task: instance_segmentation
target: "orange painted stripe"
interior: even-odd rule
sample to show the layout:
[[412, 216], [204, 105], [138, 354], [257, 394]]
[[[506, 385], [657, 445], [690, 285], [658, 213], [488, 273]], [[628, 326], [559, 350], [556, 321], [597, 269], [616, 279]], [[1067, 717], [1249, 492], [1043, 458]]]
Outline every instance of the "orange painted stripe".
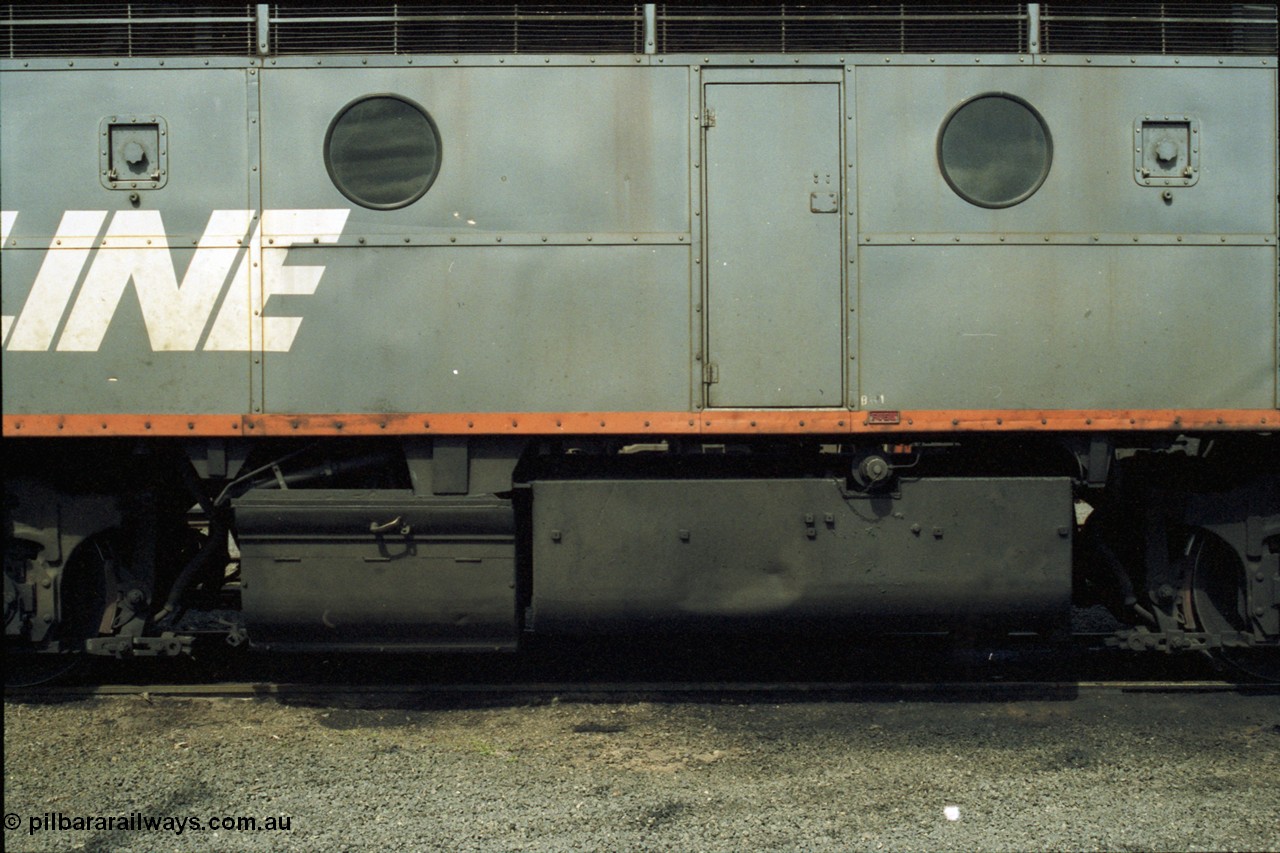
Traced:
[[93, 436], [202, 436], [451, 435], [690, 435], [715, 436], [746, 435], [889, 435], [915, 433], [1000, 432], [1245, 430], [1268, 431], [1280, 427], [1280, 411], [1273, 409], [1192, 410], [970, 410], [875, 412], [836, 410], [711, 410], [696, 412], [457, 413], [205, 415], [74, 414], [4, 414], [3, 434], [10, 437]]
[[628, 413], [608, 412], [581, 412], [577, 413], [494, 413], [279, 415], [246, 416], [244, 435], [406, 435], [437, 434], [448, 435], [665, 434], [697, 432], [696, 415], [687, 413], [655, 412]]
[[236, 436], [242, 434], [243, 418], [240, 414], [213, 415], [135, 414], [60, 414], [18, 415], [4, 414], [3, 419], [3, 434], [7, 437], [36, 436], [42, 437], [63, 436], [85, 437], [90, 436]]
[[[939, 432], [970, 431], [1106, 431], [1271, 430], [1280, 424], [1280, 411], [1267, 409], [1197, 410], [1150, 409], [1118, 410], [976, 410], [903, 412], [900, 424], [889, 429], [906, 432], [918, 431]], [[885, 428], [872, 425], [860, 431], [875, 432]]]

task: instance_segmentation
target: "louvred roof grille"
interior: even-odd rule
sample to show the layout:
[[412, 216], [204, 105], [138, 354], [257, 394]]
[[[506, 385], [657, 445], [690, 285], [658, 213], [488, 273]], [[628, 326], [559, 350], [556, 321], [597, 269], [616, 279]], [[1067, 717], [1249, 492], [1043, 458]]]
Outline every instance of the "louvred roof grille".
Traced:
[[49, 56], [102, 56], [125, 57], [193, 55], [251, 55], [255, 52], [253, 6], [247, 4], [208, 6], [152, 2], [148, 3], [69, 3], [17, 4], [4, 7], [0, 21], [3, 32], [3, 55], [10, 58]]
[[1022, 4], [912, 3], [853, 6], [846, 4], [712, 5], [664, 4], [658, 8], [658, 36], [659, 52], [759, 52], [782, 53], [819, 52], [982, 52], [1015, 53], [1026, 51], [1027, 12]]
[[448, 5], [403, 4], [333, 7], [304, 6], [272, 8], [272, 52], [284, 55], [308, 53], [454, 53], [546, 54], [551, 53], [643, 53], [643, 5], [598, 3], [561, 5], [491, 4]]
[[[643, 54], [646, 48], [644, 3], [510, 4], [438, 4], [420, 2], [371, 5], [270, 4], [267, 8], [268, 50], [272, 55], [403, 54]], [[735, 53], [989, 53], [1013, 54], [1029, 52], [1031, 17], [1026, 3], [929, 3], [864, 4], [655, 4], [655, 49], [662, 54]], [[194, 55], [257, 56], [258, 4], [201, 6], [153, 1], [138, 3], [43, 3], [0, 5], [0, 55], [8, 58], [82, 56], [140, 57]], [[1155, 2], [1040, 3], [1040, 48], [1044, 53], [1156, 55], [1275, 55], [1277, 51], [1277, 5], [1264, 3]]]
[[1042, 4], [1042, 45], [1045, 52], [1055, 53], [1217, 55], [1224, 54], [1261, 55], [1277, 53], [1277, 6], [1273, 4], [1241, 3], [1149, 2], [1108, 2], [1085, 4]]

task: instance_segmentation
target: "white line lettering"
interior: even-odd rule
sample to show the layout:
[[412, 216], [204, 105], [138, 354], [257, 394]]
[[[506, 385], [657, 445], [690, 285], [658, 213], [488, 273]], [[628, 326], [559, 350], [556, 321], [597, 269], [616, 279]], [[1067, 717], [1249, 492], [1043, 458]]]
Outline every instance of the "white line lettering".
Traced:
[[92, 250], [92, 245], [107, 215], [107, 211], [65, 211], [56, 233], [54, 241], [46, 255], [22, 310], [18, 316], [6, 348], [11, 351], [48, 351], [81, 272]]
[[[324, 266], [283, 265], [288, 247], [297, 243], [335, 243], [350, 212], [346, 209], [264, 210], [262, 228], [255, 228], [246, 257], [233, 280], [248, 283], [248, 300], [235, 299], [230, 294], [224, 303], [204, 347], [206, 351], [251, 349], [272, 352], [288, 352], [302, 321], [302, 317], [265, 317], [264, 308], [271, 295], [313, 295], [324, 271]], [[244, 268], [249, 257], [261, 257], [261, 268]], [[262, 246], [262, 230], [271, 236], [274, 245]]]
[[[180, 283], [160, 212], [149, 210], [127, 210], [114, 213], [100, 245], [98, 239], [108, 211], [66, 211], [19, 314], [3, 316], [3, 347], [12, 351], [48, 351], [65, 315], [66, 322], [55, 348], [63, 352], [91, 352], [99, 350], [130, 283], [134, 287], [152, 351], [195, 351], [208, 327], [203, 351], [289, 351], [301, 325], [302, 316], [264, 316], [271, 296], [307, 296], [315, 293], [325, 269], [322, 265], [285, 265], [289, 246], [337, 242], [350, 211], [345, 209], [265, 210], [258, 225], [252, 210], [213, 210]], [[19, 212], [5, 210], [0, 221], [0, 245], [7, 241]], [[92, 253], [92, 260], [78, 294], [75, 287]], [[221, 308], [209, 323], [225, 291]], [[247, 247], [241, 247], [252, 224]], [[270, 238], [264, 249], [263, 234]]]
[[[159, 211], [140, 210], [116, 212], [106, 236], [107, 246], [98, 251], [57, 346], [59, 351], [97, 351], [129, 282], [133, 282], [153, 351], [194, 351], [238, 252], [232, 240], [244, 237], [253, 211], [235, 210], [214, 211], [179, 286]], [[144, 238], [149, 234], [155, 245], [145, 247], [111, 248], [112, 244], [131, 238]]]

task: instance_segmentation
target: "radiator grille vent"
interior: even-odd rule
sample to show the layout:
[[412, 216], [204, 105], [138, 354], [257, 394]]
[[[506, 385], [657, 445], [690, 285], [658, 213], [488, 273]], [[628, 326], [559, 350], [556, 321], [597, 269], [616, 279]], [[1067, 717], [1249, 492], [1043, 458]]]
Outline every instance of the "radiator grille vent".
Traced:
[[[420, 2], [358, 5], [269, 4], [269, 52], [278, 55], [351, 54], [639, 54], [645, 52], [644, 4], [612, 2], [565, 4], [441, 4]], [[656, 4], [656, 50], [660, 53], [1027, 53], [1030, 18], [1026, 3], [919, 2], [868, 4]], [[137, 3], [85, 2], [9, 4], [0, 7], [0, 56], [11, 58], [81, 56], [142, 57], [188, 55], [256, 56], [257, 4], [191, 5], [154, 1]], [[1040, 3], [1040, 48], [1044, 53], [1158, 55], [1277, 55], [1277, 5], [1273, 3], [1151, 2]]]
[[872, 52], [909, 53], [932, 52], [980, 52], [1017, 53], [1026, 51], [1027, 14], [1023, 4], [915, 3], [851, 6], [847, 4], [713, 5], [661, 4], [658, 9], [657, 35], [660, 53], [701, 52]]
[[4, 6], [2, 12], [3, 56], [10, 58], [49, 56], [89, 56], [136, 57], [187, 55], [222, 55], [245, 56], [255, 54], [253, 6], [247, 4], [207, 6], [155, 2], [145, 3], [70, 3], [18, 4]]
[[1260, 3], [1132, 2], [1109, 2], [1086, 4], [1042, 4], [1042, 45], [1045, 52], [1061, 53], [1191, 55], [1275, 55], [1277, 51], [1277, 5]]
[[643, 53], [643, 5], [631, 3], [559, 4], [555, 5], [497, 4], [448, 5], [403, 3], [377, 6], [318, 7], [314, 6], [272, 7], [271, 52], [283, 55], [326, 53], [439, 53], [476, 54]]

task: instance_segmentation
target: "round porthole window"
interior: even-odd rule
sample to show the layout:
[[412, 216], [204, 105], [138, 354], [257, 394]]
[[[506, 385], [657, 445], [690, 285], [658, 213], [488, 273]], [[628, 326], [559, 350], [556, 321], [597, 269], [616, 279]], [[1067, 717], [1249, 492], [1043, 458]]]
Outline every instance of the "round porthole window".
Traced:
[[1003, 208], [1022, 202], [1036, 192], [1048, 176], [1052, 159], [1052, 139], [1043, 118], [1031, 105], [1022, 99], [1006, 93], [987, 93], [967, 100], [954, 109], [942, 124], [937, 143], [938, 160], [943, 177], [955, 192], [970, 203], [987, 208]]
[[351, 201], [368, 208], [386, 210], [404, 207], [423, 197], [438, 175], [442, 154], [439, 132], [430, 115], [419, 105], [398, 95], [382, 94], [363, 97], [345, 106], [331, 122], [324, 143], [324, 160], [331, 179], [338, 190]]

